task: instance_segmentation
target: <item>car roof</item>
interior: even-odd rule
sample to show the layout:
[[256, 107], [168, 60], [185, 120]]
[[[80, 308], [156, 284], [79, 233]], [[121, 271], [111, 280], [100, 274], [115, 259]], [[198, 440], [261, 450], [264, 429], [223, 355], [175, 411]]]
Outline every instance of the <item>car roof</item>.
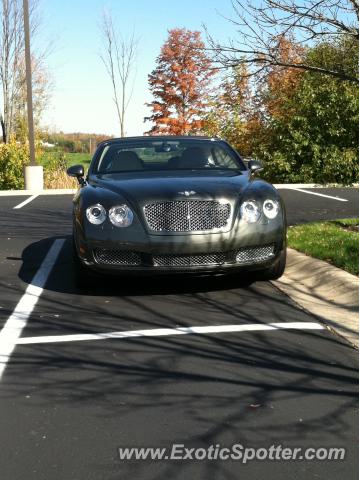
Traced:
[[128, 137], [112, 138], [104, 141], [98, 144], [98, 146], [105, 145], [115, 144], [124, 141], [148, 140], [156, 141], [165, 141], [186, 140], [190, 139], [193, 140], [200, 140], [221, 141], [223, 140], [217, 137], [213, 137], [194, 135], [179, 136], [169, 135], [155, 135], [151, 136], [145, 135], [147, 136], [138, 136]]

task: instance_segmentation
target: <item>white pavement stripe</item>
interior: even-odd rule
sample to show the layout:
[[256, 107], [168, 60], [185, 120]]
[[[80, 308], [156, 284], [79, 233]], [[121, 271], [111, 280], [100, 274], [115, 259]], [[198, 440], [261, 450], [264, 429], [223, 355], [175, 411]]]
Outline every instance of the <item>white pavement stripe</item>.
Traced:
[[34, 195], [30, 197], [24, 201], [14, 207], [14, 209], [19, 209], [26, 205], [32, 201], [40, 195]]
[[284, 187], [284, 189], [294, 190], [297, 191], [313, 195], [331, 199], [343, 202], [347, 202], [349, 200], [338, 197], [331, 196], [310, 191], [299, 188], [296, 188]]
[[284, 323], [256, 324], [232, 325], [223, 325], [196, 327], [186, 327], [170, 328], [152, 329], [129, 331], [119, 331], [95, 334], [78, 334], [32, 337], [25, 337], [17, 339], [17, 344], [29, 344], [52, 343], [82, 341], [114, 339], [122, 339], [134, 337], [155, 337], [175, 335], [205, 334], [237, 332], [252, 331], [285, 330], [321, 330], [325, 328], [317, 322], [286, 322]]
[[41, 265], [34, 277], [31, 284], [29, 284], [24, 294], [21, 298], [11, 316], [9, 317], [0, 333], [0, 380], [19, 338], [42, 292], [51, 271], [65, 242], [65, 239], [56, 239], [52, 245]]
[[[3, 196], [7, 197], [12, 196], [19, 196], [42, 195], [63, 195], [74, 194], [76, 193], [78, 189], [76, 188], [74, 189], [55, 189], [33, 190], [0, 190], [0, 197]], [[311, 187], [306, 187], [309, 188]]]

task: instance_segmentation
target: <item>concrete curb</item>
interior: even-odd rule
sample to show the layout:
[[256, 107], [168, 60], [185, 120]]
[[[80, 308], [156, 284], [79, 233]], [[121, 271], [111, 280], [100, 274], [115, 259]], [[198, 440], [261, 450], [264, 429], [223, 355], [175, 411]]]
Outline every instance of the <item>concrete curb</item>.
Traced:
[[294, 250], [288, 248], [288, 259], [285, 274], [278, 280], [272, 283], [304, 309], [318, 317], [321, 321], [340, 335], [344, 337], [359, 350], [359, 278], [325, 262], [305, 255]]

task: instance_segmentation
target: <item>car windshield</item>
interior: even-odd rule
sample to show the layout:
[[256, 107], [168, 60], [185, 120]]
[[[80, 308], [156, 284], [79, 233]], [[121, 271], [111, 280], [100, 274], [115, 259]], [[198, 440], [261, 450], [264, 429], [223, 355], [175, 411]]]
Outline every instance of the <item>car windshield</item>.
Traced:
[[95, 173], [106, 174], [146, 170], [198, 170], [206, 169], [245, 170], [245, 166], [236, 154], [225, 142], [214, 140], [204, 140], [186, 139], [172, 140], [168, 139], [164, 140], [142, 139], [144, 140], [125, 140], [109, 144], [104, 147], [95, 165]]

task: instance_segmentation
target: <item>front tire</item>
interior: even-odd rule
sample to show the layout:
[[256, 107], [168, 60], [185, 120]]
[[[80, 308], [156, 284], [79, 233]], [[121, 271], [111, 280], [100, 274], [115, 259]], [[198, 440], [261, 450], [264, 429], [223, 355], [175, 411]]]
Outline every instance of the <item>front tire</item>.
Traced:
[[85, 266], [82, 263], [78, 256], [75, 241], [73, 238], [73, 264], [74, 282], [76, 287], [80, 289], [91, 287], [93, 284], [93, 276], [91, 271]]
[[287, 251], [285, 247], [281, 252], [279, 258], [274, 265], [264, 270], [256, 272], [256, 280], [276, 280], [280, 278], [283, 274], [285, 270], [286, 265]]

